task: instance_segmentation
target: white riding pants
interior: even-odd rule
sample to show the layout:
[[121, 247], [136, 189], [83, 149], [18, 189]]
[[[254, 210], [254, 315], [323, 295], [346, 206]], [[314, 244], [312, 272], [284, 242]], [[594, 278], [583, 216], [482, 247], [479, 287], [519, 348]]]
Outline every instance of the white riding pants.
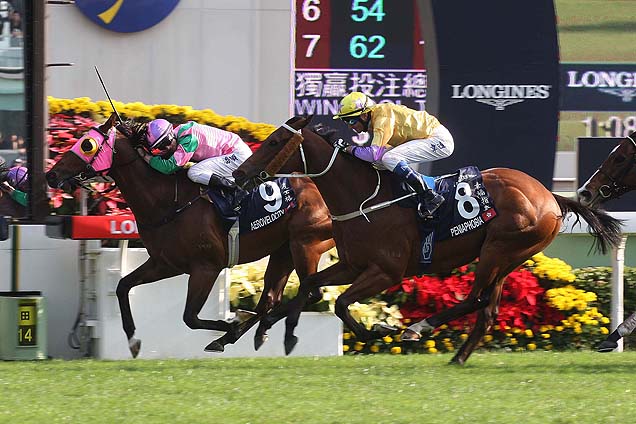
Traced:
[[216, 174], [224, 177], [234, 182], [232, 174], [244, 161], [252, 155], [252, 151], [246, 143], [239, 143], [233, 152], [229, 154], [209, 158], [197, 163], [190, 168], [187, 173], [188, 177], [193, 181], [200, 184], [208, 185], [211, 175]]
[[439, 125], [431, 134], [429, 138], [423, 139], [416, 139], [408, 141], [387, 151], [375, 165], [393, 171], [399, 161], [404, 161], [408, 164], [434, 161], [448, 157], [454, 152], [454, 141], [450, 132], [443, 125]]

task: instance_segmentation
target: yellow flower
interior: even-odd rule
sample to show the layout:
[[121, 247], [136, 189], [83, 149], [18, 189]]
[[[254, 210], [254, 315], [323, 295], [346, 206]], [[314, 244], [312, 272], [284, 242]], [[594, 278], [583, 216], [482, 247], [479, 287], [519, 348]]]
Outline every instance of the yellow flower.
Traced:
[[549, 339], [551, 336], [551, 335], [547, 333], [543, 333], [542, 332], [541, 337], [545, 339]]
[[528, 337], [533, 337], [534, 335], [531, 329], [526, 329], [525, 332], [525, 336]]
[[350, 348], [349, 345], [343, 345], [343, 352], [348, 352]]
[[488, 334], [484, 336], [484, 342], [487, 343], [491, 342], [493, 340], [493, 336], [489, 334]]
[[532, 351], [536, 349], [536, 344], [532, 343], [527, 344], [527, 349]]
[[393, 354], [400, 354], [401, 352], [401, 348], [399, 346], [395, 346], [391, 348], [390, 352]]
[[555, 329], [557, 332], [562, 332], [564, 329], [564, 327], [562, 326], [556, 326]]
[[600, 330], [601, 334], [605, 335], [609, 334], [609, 330], [605, 327], [600, 327]]
[[351, 333], [349, 332], [345, 332], [343, 335], [343, 339], [345, 340], [349, 340], [351, 337]]
[[375, 353], [379, 352], [380, 348], [378, 345], [373, 345], [370, 347], [370, 351], [373, 353]]
[[388, 336], [386, 336], [382, 338], [383, 341], [388, 344], [392, 342], [393, 341], [392, 337]]
[[516, 338], [510, 338], [510, 341], [509, 341], [511, 345], [516, 345], [518, 342]]
[[610, 323], [610, 319], [606, 317], [602, 317], [600, 320], [602, 321], [600, 322], [604, 324], [608, 324]]
[[464, 341], [465, 340], [468, 338], [468, 334], [464, 333], [463, 332], [460, 336], [460, 339]]
[[435, 346], [435, 341], [433, 340], [427, 340], [425, 343], [425, 347], [430, 348], [434, 348]]
[[433, 347], [429, 347], [428, 350], [429, 353], [438, 353], [438, 350], [437, 349]]
[[359, 351], [363, 349], [365, 344], [366, 343], [360, 342], [356, 342], [354, 348], [354, 350]]

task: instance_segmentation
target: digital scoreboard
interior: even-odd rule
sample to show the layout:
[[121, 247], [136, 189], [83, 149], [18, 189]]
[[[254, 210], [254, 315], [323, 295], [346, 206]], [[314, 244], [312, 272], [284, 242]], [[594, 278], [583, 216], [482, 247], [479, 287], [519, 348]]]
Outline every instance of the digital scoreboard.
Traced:
[[391, 102], [405, 105], [417, 110], [425, 109], [427, 82], [424, 60], [424, 41], [421, 36], [417, 0], [293, 0], [293, 5], [292, 92], [292, 115], [315, 114], [314, 123], [321, 122], [331, 126], [347, 127], [342, 123], [331, 119], [338, 112], [339, 100], [349, 92], [360, 91], [371, 96], [377, 102]]

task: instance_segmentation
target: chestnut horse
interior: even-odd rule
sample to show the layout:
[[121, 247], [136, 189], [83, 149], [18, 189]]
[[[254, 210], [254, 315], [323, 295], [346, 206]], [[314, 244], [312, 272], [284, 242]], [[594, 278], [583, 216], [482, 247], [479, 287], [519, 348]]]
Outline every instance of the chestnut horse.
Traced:
[[[326, 285], [352, 284], [336, 301], [335, 312], [362, 342], [379, 337], [389, 329], [383, 328], [369, 330], [354, 320], [347, 308], [351, 303], [363, 300], [399, 283], [403, 277], [417, 274], [419, 270], [420, 237], [417, 228], [416, 210], [393, 205], [382, 208], [372, 206], [395, 199], [390, 183], [391, 173], [379, 173], [367, 163], [346, 154], [339, 153], [323, 138], [305, 127], [311, 117], [294, 117], [268, 137], [260, 148], [233, 173], [237, 184], [250, 188], [260, 181], [270, 179], [280, 171], [286, 173], [300, 171], [314, 180], [332, 214], [338, 217], [363, 209], [363, 205], [376, 210], [368, 213], [369, 223], [358, 212], [353, 219], [334, 221], [333, 229], [340, 262], [303, 280], [298, 294], [288, 305], [289, 311], [286, 323], [285, 346], [289, 353], [297, 341], [293, 333], [301, 310], [311, 291]], [[464, 364], [496, 317], [505, 277], [530, 257], [547, 247], [558, 234], [565, 214], [571, 211], [589, 223], [595, 237], [595, 244], [602, 251], [620, 241], [620, 222], [603, 212], [590, 209], [572, 200], [553, 194], [534, 178], [514, 169], [497, 168], [482, 171], [483, 182], [496, 206], [497, 217], [473, 232], [435, 243], [431, 264], [427, 272], [444, 274], [479, 257], [475, 274], [475, 282], [468, 297], [453, 307], [432, 316], [420, 323], [419, 331], [427, 331], [477, 310], [478, 318], [470, 336], [450, 362]], [[262, 319], [257, 333], [265, 330], [284, 315], [275, 311]], [[420, 335], [418, 331], [407, 329], [402, 339], [418, 340]], [[372, 202], [367, 201], [375, 190], [377, 194]]]
[[[189, 274], [187, 296], [183, 319], [189, 328], [225, 331], [223, 336], [206, 347], [205, 351], [223, 351], [225, 343], [233, 343], [274, 306], [281, 301], [283, 289], [291, 272], [295, 269], [301, 281], [316, 271], [321, 254], [334, 246], [331, 221], [326, 206], [314, 184], [308, 179], [293, 179], [291, 183], [297, 198], [297, 207], [266, 227], [239, 236], [240, 250], [237, 263], [246, 263], [270, 256], [264, 279], [264, 291], [256, 309], [256, 315], [238, 325], [220, 320], [203, 320], [198, 316], [219, 274], [228, 264], [228, 234], [214, 206], [200, 197], [200, 186], [188, 179], [184, 171], [168, 176], [155, 171], [142, 160], [134, 148], [141, 143], [146, 126], [140, 123], [114, 128], [117, 116], [113, 114], [102, 126], [92, 130], [79, 148], [94, 155], [89, 164], [72, 151], [66, 152], [45, 176], [50, 187], [68, 188], [78, 181], [99, 172], [106, 172], [113, 178], [136, 218], [140, 236], [150, 257], [146, 262], [120, 280], [116, 289], [123, 325], [133, 357], [137, 356], [141, 342], [134, 337], [135, 331], [128, 295], [132, 287], [183, 274]], [[106, 168], [94, 169], [101, 160], [107, 162]], [[320, 300], [320, 291], [313, 293], [312, 301]], [[109, 140], [108, 135], [112, 130], [117, 134]]]

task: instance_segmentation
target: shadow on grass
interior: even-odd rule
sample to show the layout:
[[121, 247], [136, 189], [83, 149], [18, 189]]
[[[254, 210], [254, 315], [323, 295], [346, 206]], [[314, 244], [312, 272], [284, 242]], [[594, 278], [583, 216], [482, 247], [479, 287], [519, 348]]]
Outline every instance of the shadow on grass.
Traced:
[[611, 21], [601, 23], [597, 22], [585, 24], [567, 25], [559, 25], [558, 29], [561, 32], [568, 32], [585, 33], [589, 32], [598, 33], [608, 32], [615, 33], [634, 33], [636, 29], [636, 24], [632, 21]]

